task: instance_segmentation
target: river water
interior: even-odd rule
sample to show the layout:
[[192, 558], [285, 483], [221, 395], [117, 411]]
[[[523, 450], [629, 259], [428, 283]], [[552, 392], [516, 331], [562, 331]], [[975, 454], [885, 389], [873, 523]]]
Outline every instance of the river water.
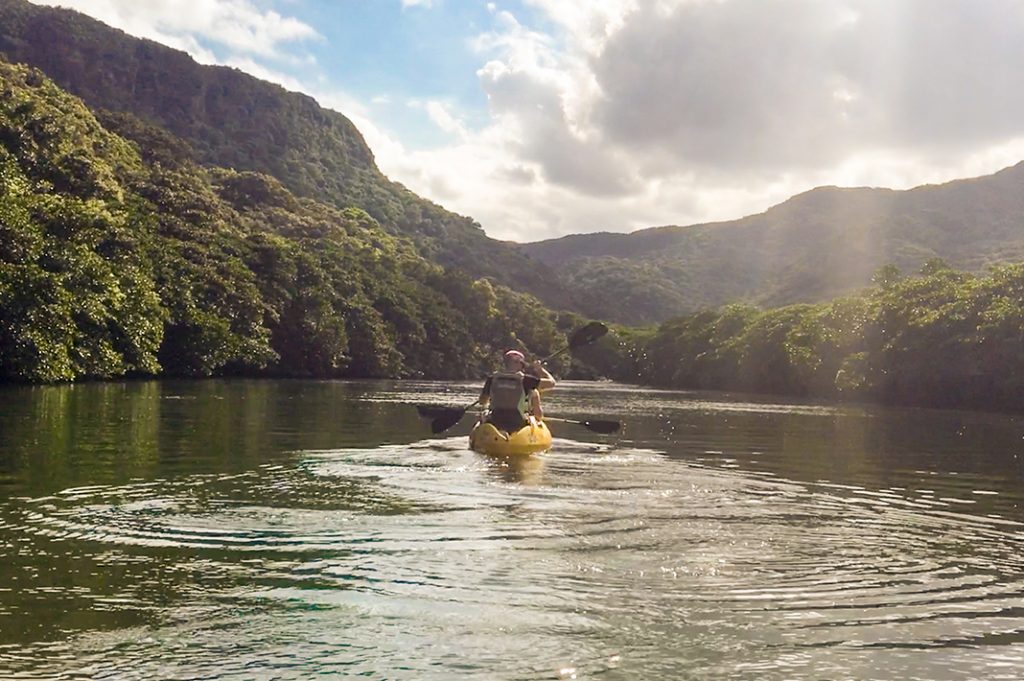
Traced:
[[564, 383], [545, 400], [551, 415], [621, 419], [626, 430], [611, 437], [561, 423], [550, 453], [509, 463], [466, 450], [470, 416], [449, 433], [433, 437], [410, 405], [419, 402], [467, 404], [476, 396], [470, 383], [241, 381], [123, 383], [0, 389], [0, 678], [9, 679], [526, 679], [1019, 679], [1024, 669], [1024, 419], [1003, 415], [795, 403], [717, 394], [657, 391], [616, 384]]

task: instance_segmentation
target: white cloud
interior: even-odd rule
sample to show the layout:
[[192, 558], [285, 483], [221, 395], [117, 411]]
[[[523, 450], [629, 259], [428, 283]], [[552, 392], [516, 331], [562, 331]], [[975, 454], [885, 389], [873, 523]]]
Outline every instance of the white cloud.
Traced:
[[434, 100], [412, 100], [407, 104], [412, 108], [424, 111], [430, 120], [441, 130], [461, 140], [465, 140], [470, 134], [464, 122], [458, 118], [451, 103]]
[[632, 148], [635, 154], [667, 155], [677, 164], [733, 173], [815, 170], [836, 165], [868, 148], [967, 151], [1019, 131], [1024, 110], [1024, 75], [1017, 46], [1024, 24], [1021, 4], [987, 0], [973, 5], [906, 0], [898, 3], [858, 2], [857, 21], [850, 21], [850, 3], [839, 0], [792, 0], [768, 3], [757, 0], [730, 0], [726, 2], [686, 3], [666, 17], [648, 7], [637, 10], [592, 63], [604, 97], [594, 105], [594, 119], [611, 143]]
[[[1024, 6], [1014, 0], [977, 0], [971, 3], [869, 0], [642, 0], [600, 3], [529, 0], [560, 28], [556, 33], [538, 33], [495, 6], [497, 30], [481, 35], [473, 45], [488, 59], [477, 75], [490, 101], [491, 128], [456, 147], [413, 156], [422, 177], [450, 172], [452, 155], [463, 156], [461, 167], [472, 183], [449, 177], [448, 186], [461, 188], [448, 205], [475, 217], [495, 236], [536, 238], [570, 232], [725, 219], [758, 211], [818, 184], [906, 187], [990, 172], [1024, 159], [1024, 55], [1017, 46], [1024, 35]], [[410, 177], [410, 188], [427, 190]]]

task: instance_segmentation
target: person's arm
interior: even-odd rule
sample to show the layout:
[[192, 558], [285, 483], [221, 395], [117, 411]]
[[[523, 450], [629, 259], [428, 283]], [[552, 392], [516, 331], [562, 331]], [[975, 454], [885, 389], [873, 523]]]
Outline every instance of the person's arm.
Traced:
[[532, 373], [538, 380], [538, 384], [537, 389], [541, 391], [551, 390], [556, 386], [556, 382], [554, 378], [541, 363], [538, 359], [530, 367]]
[[543, 420], [543, 412], [541, 406], [540, 394], [539, 394], [538, 390], [532, 390], [529, 395], [529, 399], [530, 413], [539, 420]]

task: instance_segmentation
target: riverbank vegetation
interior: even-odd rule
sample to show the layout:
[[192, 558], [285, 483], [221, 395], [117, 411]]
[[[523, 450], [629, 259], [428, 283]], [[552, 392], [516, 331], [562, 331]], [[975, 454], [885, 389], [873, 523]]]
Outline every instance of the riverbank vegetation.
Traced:
[[684, 316], [645, 331], [629, 330], [582, 353], [595, 370], [617, 379], [679, 389], [710, 389], [915, 405], [1004, 409], [1024, 409], [1024, 264], [996, 266], [982, 276], [955, 270], [934, 259], [913, 276], [903, 276], [891, 265], [877, 271], [874, 285], [859, 293], [820, 304], [799, 304], [765, 310], [739, 303]]

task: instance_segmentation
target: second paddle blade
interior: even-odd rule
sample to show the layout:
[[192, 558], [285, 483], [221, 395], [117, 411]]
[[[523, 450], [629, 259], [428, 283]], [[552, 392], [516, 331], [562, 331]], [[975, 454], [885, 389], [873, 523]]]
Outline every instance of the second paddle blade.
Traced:
[[608, 333], [608, 327], [601, 322], [593, 321], [580, 328], [571, 335], [568, 345], [572, 350], [586, 345], [600, 338]]
[[603, 434], [612, 434], [618, 432], [621, 427], [621, 423], [618, 421], [589, 420], [582, 423], [589, 429], [595, 432]]

